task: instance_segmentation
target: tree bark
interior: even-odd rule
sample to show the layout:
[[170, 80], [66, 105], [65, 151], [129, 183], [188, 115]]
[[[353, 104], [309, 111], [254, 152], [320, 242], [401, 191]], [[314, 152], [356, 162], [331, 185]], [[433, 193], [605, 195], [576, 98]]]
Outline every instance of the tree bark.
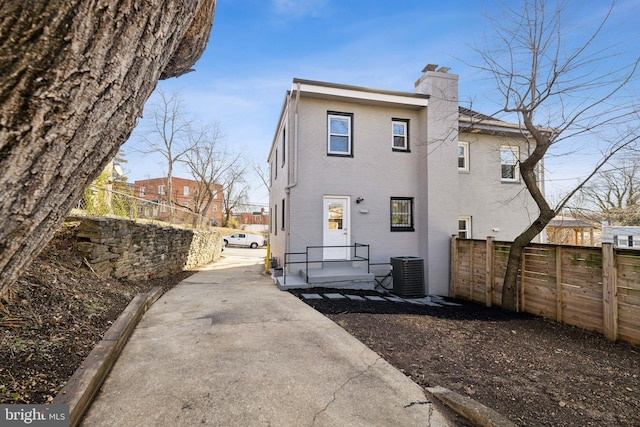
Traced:
[[102, 170], [130, 135], [146, 101], [160, 78], [167, 78], [187, 73], [202, 53], [208, 41], [216, 0], [24, 0], [0, 2], [0, 192], [0, 296], [16, 280], [21, 272], [50, 239], [81, 196], [84, 189]]

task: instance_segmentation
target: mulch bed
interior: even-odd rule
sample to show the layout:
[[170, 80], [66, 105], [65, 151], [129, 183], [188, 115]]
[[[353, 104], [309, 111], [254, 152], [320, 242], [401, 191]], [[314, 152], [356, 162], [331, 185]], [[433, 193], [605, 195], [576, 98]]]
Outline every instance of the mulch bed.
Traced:
[[[440, 308], [403, 303], [370, 301], [336, 300], [326, 298], [321, 300], [303, 300], [341, 326], [423, 387], [441, 386], [468, 396], [500, 413], [520, 426], [640, 426], [640, 347], [623, 342], [611, 343], [599, 334], [558, 323], [528, 314], [512, 313], [459, 300], [445, 299], [462, 305], [457, 307], [444, 306]], [[333, 292], [325, 288], [291, 292], [295, 294]], [[358, 295], [375, 294], [367, 291], [339, 291]]]

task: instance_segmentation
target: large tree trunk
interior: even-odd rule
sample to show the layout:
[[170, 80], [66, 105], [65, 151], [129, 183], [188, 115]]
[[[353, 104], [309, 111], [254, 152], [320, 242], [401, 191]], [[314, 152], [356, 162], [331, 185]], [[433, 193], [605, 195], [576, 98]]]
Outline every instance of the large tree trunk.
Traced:
[[206, 47], [214, 14], [215, 0], [22, 0], [0, 2], [0, 295], [15, 281], [23, 269], [45, 245], [81, 196], [84, 188], [99, 174], [129, 136], [147, 100], [160, 78], [178, 76], [189, 71]]

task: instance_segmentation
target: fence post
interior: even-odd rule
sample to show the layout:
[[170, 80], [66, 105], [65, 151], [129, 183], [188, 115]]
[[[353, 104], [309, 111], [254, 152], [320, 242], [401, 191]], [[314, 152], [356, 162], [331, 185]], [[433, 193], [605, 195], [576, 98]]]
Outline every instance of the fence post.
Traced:
[[458, 237], [455, 235], [451, 235], [450, 258], [451, 267], [450, 280], [451, 280], [450, 287], [450, 297], [457, 297], [457, 292], [459, 276], [458, 250], [457, 245], [457, 241]]
[[474, 261], [474, 240], [471, 240], [470, 243], [470, 300], [474, 302], [475, 280], [475, 276], [474, 272], [475, 268]]
[[556, 244], [556, 321], [562, 323], [563, 319], [563, 307], [562, 284], [562, 247]]
[[493, 297], [494, 273], [493, 274], [494, 266], [494, 236], [488, 236], [486, 242], [486, 278], [485, 280], [486, 296], [485, 298], [487, 307], [492, 307]]
[[526, 280], [525, 282], [526, 259], [526, 252], [527, 246], [523, 250], [522, 254], [520, 270], [521, 275], [520, 279], [520, 293], [519, 298], [520, 296], [519, 304], [516, 306], [519, 307], [519, 311], [524, 312], [525, 310], [525, 286]]
[[618, 340], [618, 310], [617, 287], [617, 273], [615, 263], [615, 257], [612, 243], [602, 243], [603, 259], [602, 279], [603, 287], [603, 333], [607, 339], [614, 341]]

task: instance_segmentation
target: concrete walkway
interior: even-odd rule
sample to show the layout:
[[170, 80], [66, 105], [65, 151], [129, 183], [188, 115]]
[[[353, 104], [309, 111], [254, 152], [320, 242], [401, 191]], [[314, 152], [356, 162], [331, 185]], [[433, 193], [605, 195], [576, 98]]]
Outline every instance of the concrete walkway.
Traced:
[[161, 297], [146, 314], [137, 327], [84, 420], [83, 426], [340, 426], [451, 426], [449, 415], [432, 404], [421, 388], [341, 328], [290, 294], [279, 290], [263, 272], [256, 258], [227, 256], [187, 279]]

